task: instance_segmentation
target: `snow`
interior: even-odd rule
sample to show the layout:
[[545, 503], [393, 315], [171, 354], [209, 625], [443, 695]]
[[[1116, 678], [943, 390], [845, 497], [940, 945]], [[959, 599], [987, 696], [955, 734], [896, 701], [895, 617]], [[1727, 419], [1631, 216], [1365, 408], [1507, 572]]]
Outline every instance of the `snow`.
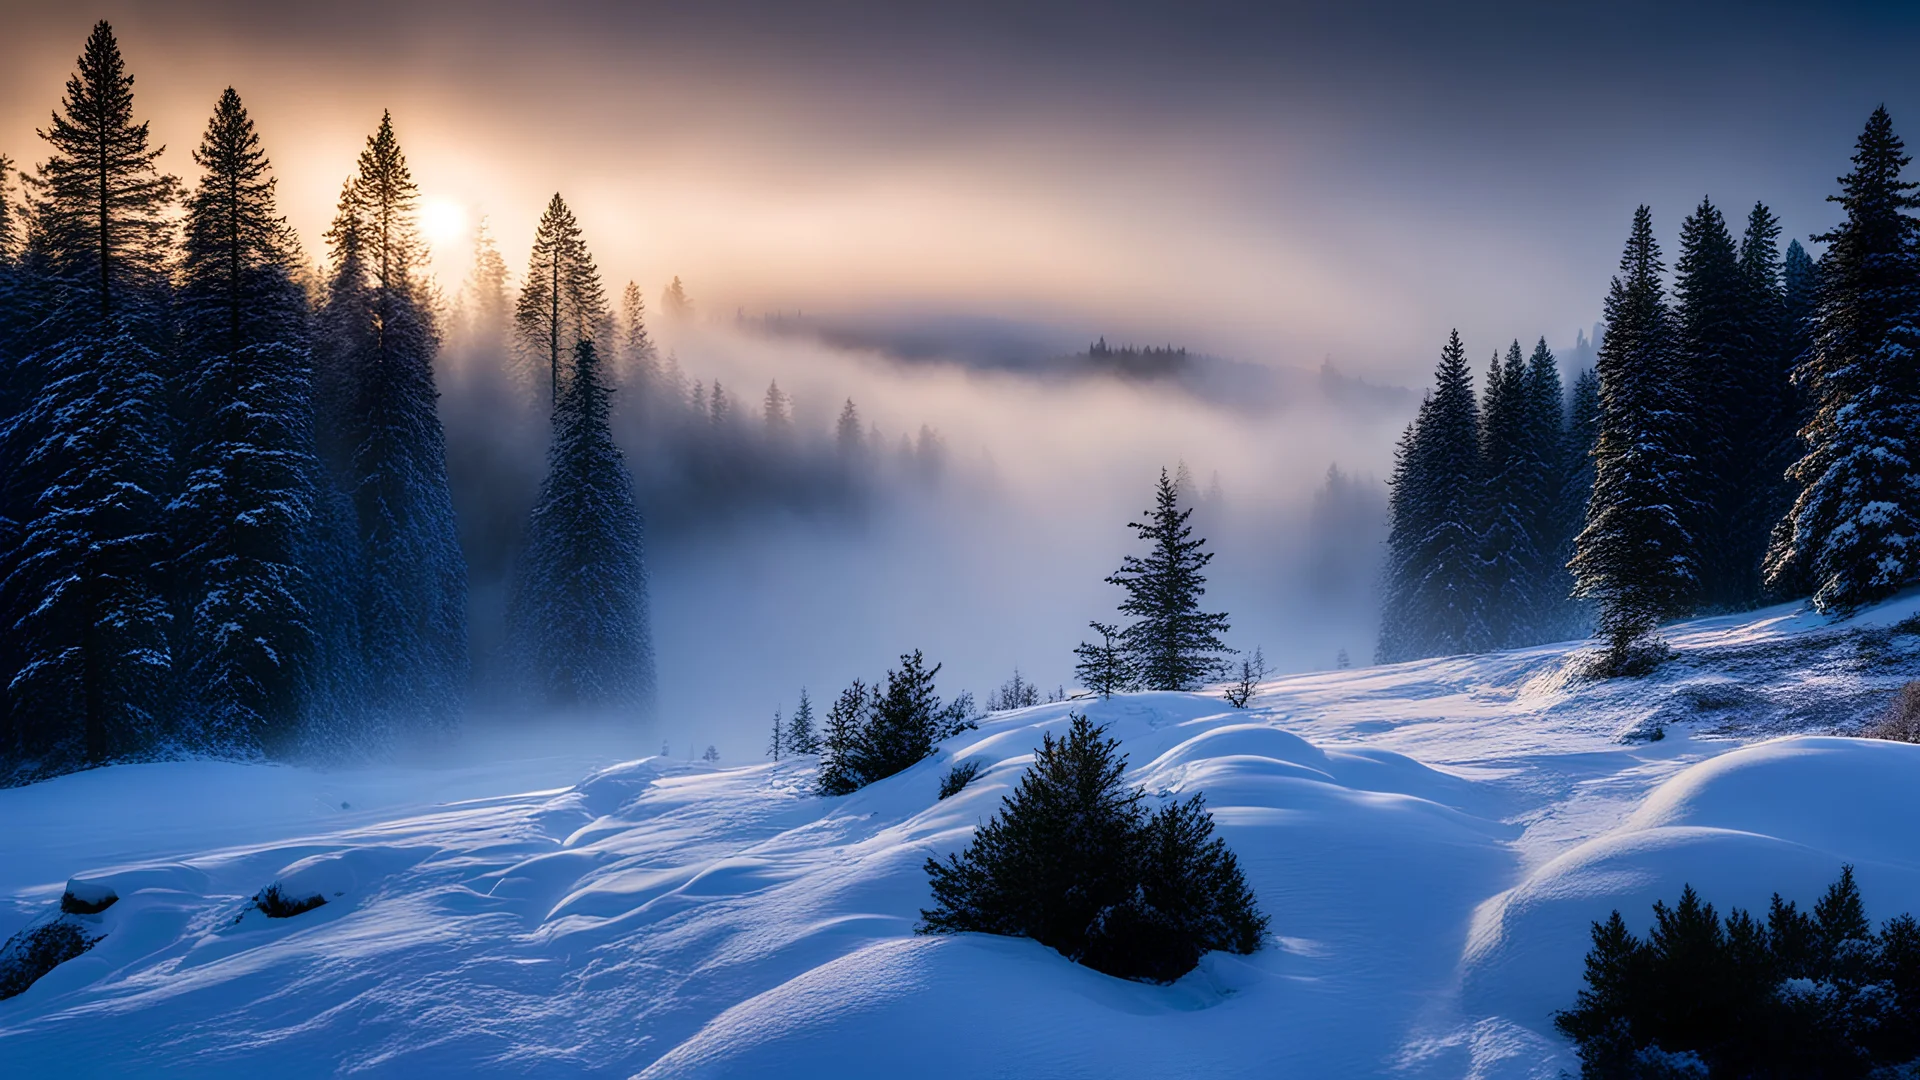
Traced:
[[[653, 758], [609, 765], [561, 755], [441, 769], [317, 769], [201, 762], [120, 766], [1, 792], [0, 936], [46, 917], [68, 889], [120, 899], [87, 922], [100, 943], [0, 1007], [0, 1058], [17, 1074], [563, 1076], [1551, 1077], [1576, 1066], [1550, 1019], [1577, 991], [1590, 922], [1617, 907], [1642, 931], [1652, 902], [1692, 883], [1719, 907], [1763, 908], [1774, 890], [1806, 905], [1851, 861], [1874, 919], [1920, 908], [1920, 849], [1907, 825], [1920, 810], [1920, 747], [1844, 738], [1911, 670], [1920, 639], [1899, 627], [1920, 605], [1908, 596], [1840, 625], [1792, 606], [1672, 628], [1678, 658], [1648, 680], [1585, 683], [1569, 645], [1275, 679], [1244, 712], [1211, 695], [1147, 694], [1047, 705], [991, 717], [912, 770], [843, 798], [811, 796], [812, 759], [727, 768]], [[1158, 801], [1202, 790], [1272, 924], [1272, 940], [1251, 957], [1215, 954], [1171, 987], [1124, 982], [1075, 966], [1032, 941], [912, 933], [928, 894], [923, 861], [956, 850], [1017, 781], [1043, 731], [1062, 731], [1069, 710], [1082, 708], [1124, 742], [1135, 779]], [[328, 903], [288, 919], [266, 919], [251, 898], [269, 884]], [[982, 773], [957, 796], [938, 800], [939, 778], [960, 759], [979, 760]]]

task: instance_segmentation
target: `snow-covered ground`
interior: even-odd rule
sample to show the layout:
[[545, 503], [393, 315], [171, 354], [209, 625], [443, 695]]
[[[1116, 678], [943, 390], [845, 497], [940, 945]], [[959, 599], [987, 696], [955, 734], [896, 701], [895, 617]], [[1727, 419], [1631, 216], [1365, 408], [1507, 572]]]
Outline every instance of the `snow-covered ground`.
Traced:
[[[1210, 695], [1146, 694], [998, 714], [914, 769], [845, 798], [812, 797], [809, 761], [715, 769], [654, 758], [602, 768], [559, 756], [453, 769], [324, 771], [200, 762], [110, 768], [0, 793], [0, 937], [49, 915], [71, 877], [110, 886], [122, 899], [93, 919], [105, 939], [0, 1007], [0, 1071], [10, 1076], [590, 1075], [664, 1077], [1552, 1077], [1575, 1063], [1549, 1022], [1578, 989], [1589, 922], [1618, 906], [1642, 930], [1652, 901], [1693, 882], [1716, 905], [1762, 906], [1773, 890], [1808, 903], [1851, 861], [1875, 919], [1920, 907], [1920, 747], [1835, 737], [1879, 709], [1920, 660], [1909, 597], [1837, 626], [1789, 607], [1673, 628], [1679, 658], [1648, 680], [1582, 683], [1568, 646], [1277, 679], [1243, 712]], [[914, 936], [928, 857], [957, 849], [1019, 776], [1043, 730], [1059, 728], [1081, 708], [1123, 740], [1136, 780], [1159, 797], [1202, 789], [1271, 921], [1272, 941], [1252, 957], [1215, 955], [1171, 987], [1127, 983], [1080, 968], [1028, 940]], [[292, 919], [265, 919], [248, 899], [272, 882], [328, 902]], [[937, 800], [939, 776], [962, 758], [986, 767], [961, 795]]]

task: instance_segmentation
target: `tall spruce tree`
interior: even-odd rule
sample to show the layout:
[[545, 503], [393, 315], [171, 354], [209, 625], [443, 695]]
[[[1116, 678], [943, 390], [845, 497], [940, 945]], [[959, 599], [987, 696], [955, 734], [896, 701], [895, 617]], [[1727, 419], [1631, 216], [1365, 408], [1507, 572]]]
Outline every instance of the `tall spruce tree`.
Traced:
[[1698, 596], [1694, 541], [1688, 522], [1697, 520], [1687, 499], [1693, 467], [1686, 425], [1691, 412], [1674, 357], [1674, 332], [1661, 278], [1663, 267], [1647, 206], [1635, 212], [1631, 233], [1605, 303], [1606, 329], [1598, 354], [1600, 407], [1598, 439], [1594, 451], [1594, 483], [1586, 519], [1571, 562], [1579, 593], [1598, 602], [1600, 629], [1609, 641], [1609, 658], [1617, 670], [1631, 661], [1660, 620], [1688, 612]]
[[457, 542], [432, 365], [439, 344], [414, 216], [418, 195], [388, 114], [383, 116], [344, 189], [339, 212], [328, 236], [333, 263], [321, 325], [321, 400], [328, 416], [322, 446], [353, 505], [360, 569], [355, 596], [371, 738], [397, 733], [402, 725], [444, 727], [456, 718], [467, 674], [466, 563]]
[[1769, 576], [1775, 583], [1802, 573], [1820, 610], [1846, 612], [1885, 597], [1914, 578], [1920, 525], [1920, 459], [1912, 442], [1920, 416], [1914, 356], [1920, 345], [1920, 273], [1916, 269], [1915, 184], [1901, 177], [1910, 160], [1885, 108], [1876, 108], [1856, 144], [1852, 171], [1840, 179], [1841, 193], [1831, 197], [1847, 214], [1840, 226], [1818, 237], [1829, 245], [1820, 265], [1817, 326], [1796, 375], [1809, 399], [1810, 415], [1802, 431], [1806, 452], [1789, 472], [1799, 491], [1767, 562]]
[[814, 711], [807, 690], [803, 687], [800, 693], [799, 701], [786, 729], [786, 742], [788, 754], [816, 754], [820, 752], [819, 736], [816, 729]]
[[1569, 610], [1572, 579], [1565, 569], [1576, 527], [1562, 512], [1567, 451], [1565, 396], [1555, 356], [1542, 336], [1531, 351], [1521, 382], [1522, 465], [1516, 472], [1512, 498], [1519, 510], [1517, 515], [1532, 540], [1529, 564], [1524, 568], [1529, 584], [1529, 613], [1523, 624], [1527, 635], [1518, 644], [1529, 644], [1566, 637], [1575, 618]]
[[1143, 687], [1153, 690], [1193, 690], [1221, 670], [1227, 650], [1219, 635], [1229, 630], [1228, 615], [1200, 610], [1206, 579], [1203, 572], [1214, 556], [1188, 524], [1193, 508], [1180, 508], [1175, 484], [1163, 467], [1156, 489], [1154, 506], [1141, 521], [1128, 523], [1140, 539], [1151, 545], [1146, 556], [1124, 555], [1121, 569], [1105, 580], [1127, 592], [1118, 610], [1133, 619], [1120, 633], [1133, 673]]
[[515, 325], [528, 380], [545, 382], [551, 404], [557, 405], [567, 363], [580, 340], [608, 341], [611, 337], [611, 317], [599, 275], [572, 212], [557, 192], [544, 212], [536, 231], [526, 277], [515, 310]]
[[1699, 577], [1698, 601], [1711, 609], [1724, 610], [1740, 606], [1751, 597], [1750, 581], [1756, 576], [1757, 562], [1746, 566], [1735, 529], [1752, 463], [1748, 390], [1748, 370], [1759, 358], [1754, 353], [1748, 307], [1749, 295], [1733, 238], [1719, 209], [1706, 199], [1682, 222], [1673, 314], [1673, 358], [1689, 409], [1681, 429], [1691, 464], [1682, 481], [1692, 515], [1684, 522], [1696, 548], [1694, 559]]
[[1489, 643], [1481, 585], [1480, 501], [1482, 493], [1478, 411], [1458, 330], [1451, 333], [1436, 370], [1436, 384], [1397, 446], [1395, 471], [1390, 482], [1389, 532], [1382, 621], [1377, 657], [1382, 662], [1396, 662], [1426, 656], [1483, 650]]
[[30, 773], [45, 774], [152, 752], [166, 735], [172, 665], [164, 508], [173, 478], [167, 392], [165, 259], [175, 181], [155, 168], [161, 149], [150, 146], [147, 125], [134, 121], [132, 83], [110, 27], [97, 23], [48, 128], [40, 133], [51, 151], [34, 178], [30, 261], [46, 284], [31, 354], [20, 364], [26, 397], [5, 431], [5, 499], [18, 525], [0, 594], [0, 625], [10, 653], [6, 723], [0, 752]]
[[307, 556], [315, 523], [318, 484], [324, 481], [314, 442], [313, 382], [306, 327], [306, 297], [294, 277], [295, 257], [284, 220], [274, 210], [274, 180], [252, 122], [234, 89], [225, 90], [195, 157], [205, 174], [189, 198], [177, 302], [181, 363], [186, 375], [184, 442], [185, 485], [171, 508], [179, 552], [176, 569], [185, 614], [180, 650], [190, 711], [205, 746], [246, 750], [287, 741], [300, 721], [321, 627]]
[[625, 460], [613, 441], [608, 422], [610, 396], [592, 340], [578, 341], [554, 416], [548, 474], [532, 513], [510, 609], [510, 646], [532, 697], [556, 706], [643, 712], [652, 705], [655, 683], [642, 520]]
[[1790, 509], [1793, 493], [1785, 474], [1801, 453], [1797, 432], [1802, 411], [1791, 381], [1792, 357], [1779, 245], [1780, 221], [1764, 204], [1756, 203], [1750, 212], [1740, 249], [1745, 361], [1736, 371], [1730, 466], [1735, 469], [1740, 488], [1723, 561], [1730, 569], [1727, 605], [1744, 609], [1759, 604], [1764, 594], [1764, 561], [1772, 530]]
[[1482, 607], [1488, 647], [1506, 647], [1531, 640], [1530, 622], [1536, 611], [1540, 557], [1526, 510], [1527, 496], [1537, 471], [1537, 448], [1529, 444], [1525, 391], [1525, 362], [1517, 340], [1511, 344], [1503, 364], [1497, 352], [1490, 363], [1481, 412], [1481, 462], [1476, 527], [1482, 545], [1474, 584]]

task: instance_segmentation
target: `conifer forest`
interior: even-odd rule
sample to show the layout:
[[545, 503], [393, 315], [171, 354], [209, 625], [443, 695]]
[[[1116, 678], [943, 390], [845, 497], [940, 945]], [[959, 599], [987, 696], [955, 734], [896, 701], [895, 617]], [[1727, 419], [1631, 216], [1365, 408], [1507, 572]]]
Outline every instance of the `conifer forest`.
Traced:
[[1385, 1080], [1894, 1080], [1920, 1074], [1920, 171], [1906, 142], [1920, 116], [1920, 15], [1890, 4], [1178, 4], [602, 3], [17, 3], [0, 12], [0, 1075], [45, 1076], [1037, 1077], [1379, 1077]]

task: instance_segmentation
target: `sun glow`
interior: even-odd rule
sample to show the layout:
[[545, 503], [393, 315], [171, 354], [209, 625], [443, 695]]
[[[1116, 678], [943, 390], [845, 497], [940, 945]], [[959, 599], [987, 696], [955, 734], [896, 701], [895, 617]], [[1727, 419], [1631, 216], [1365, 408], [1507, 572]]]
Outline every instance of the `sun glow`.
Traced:
[[454, 201], [440, 196], [429, 196], [422, 201], [420, 211], [420, 223], [423, 235], [434, 249], [446, 250], [466, 236], [468, 231], [468, 215], [465, 207]]

